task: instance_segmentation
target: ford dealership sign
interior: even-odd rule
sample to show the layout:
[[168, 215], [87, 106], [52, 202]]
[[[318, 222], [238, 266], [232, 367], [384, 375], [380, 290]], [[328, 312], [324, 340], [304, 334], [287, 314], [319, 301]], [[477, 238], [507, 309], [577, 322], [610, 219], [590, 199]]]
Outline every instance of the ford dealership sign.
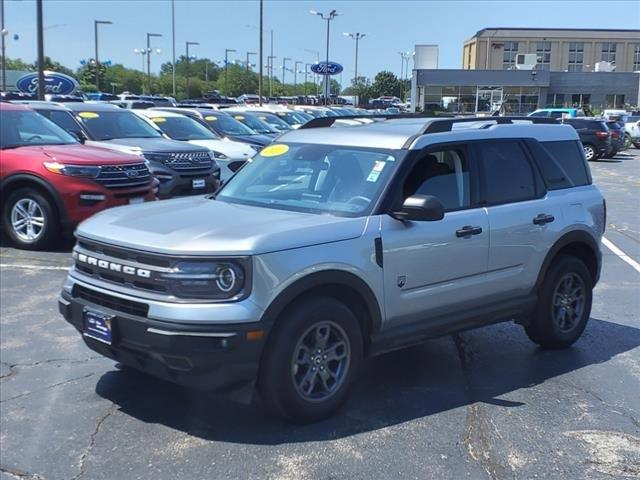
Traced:
[[[73, 78], [67, 75], [50, 71], [45, 71], [45, 94], [50, 94], [65, 95], [73, 93], [78, 87], [78, 82]], [[34, 72], [22, 76], [16, 81], [16, 86], [19, 91], [25, 93], [36, 94], [38, 90], [38, 72]]]
[[319, 62], [311, 66], [311, 71], [316, 74], [321, 75], [337, 75], [343, 71], [343, 66], [337, 63], [333, 62]]

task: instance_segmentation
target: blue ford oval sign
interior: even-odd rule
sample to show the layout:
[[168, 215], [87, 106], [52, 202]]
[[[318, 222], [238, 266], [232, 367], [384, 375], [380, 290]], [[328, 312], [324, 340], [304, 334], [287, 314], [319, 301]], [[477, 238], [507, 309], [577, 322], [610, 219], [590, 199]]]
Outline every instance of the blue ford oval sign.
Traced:
[[[72, 93], [78, 88], [78, 82], [73, 78], [65, 74], [49, 71], [45, 71], [45, 94], [50, 94], [67, 95]], [[21, 76], [16, 83], [16, 87], [20, 92], [33, 94], [37, 93], [38, 87], [38, 72], [34, 72]]]
[[311, 71], [316, 74], [321, 75], [336, 75], [342, 72], [344, 68], [340, 64], [333, 62], [319, 62], [311, 66]]

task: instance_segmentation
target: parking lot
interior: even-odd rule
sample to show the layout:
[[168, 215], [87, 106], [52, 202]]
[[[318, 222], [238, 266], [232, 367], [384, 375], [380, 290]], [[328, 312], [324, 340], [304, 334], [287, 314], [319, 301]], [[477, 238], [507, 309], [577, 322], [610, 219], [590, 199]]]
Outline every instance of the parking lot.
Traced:
[[445, 338], [369, 360], [346, 407], [329, 420], [306, 426], [291, 426], [265, 416], [261, 410], [189, 390], [118, 367], [85, 347], [76, 331], [58, 315], [56, 300], [70, 262], [69, 245], [55, 252], [24, 252], [2, 245], [0, 429], [0, 479], [195, 479], [254, 478], [258, 479], [485, 478], [631, 478], [640, 476], [640, 217], [638, 194], [640, 190], [640, 150], [631, 149], [610, 160], [591, 163], [594, 180], [607, 199], [608, 221], [602, 278], [594, 293], [593, 315], [582, 338], [568, 351], [544, 351], [532, 344], [518, 325], [506, 323]]

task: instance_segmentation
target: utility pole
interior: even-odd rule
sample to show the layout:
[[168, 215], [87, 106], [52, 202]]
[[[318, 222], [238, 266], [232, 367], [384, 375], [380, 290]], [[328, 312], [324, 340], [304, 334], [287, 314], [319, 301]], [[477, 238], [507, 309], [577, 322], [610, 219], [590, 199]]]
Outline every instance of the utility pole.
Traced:
[[176, 55], [175, 32], [175, 0], [171, 0], [172, 29], [172, 88], [173, 96], [175, 99], [176, 93]]
[[44, 68], [44, 43], [43, 20], [43, 0], [36, 0], [37, 18], [37, 47], [38, 69], [38, 100], [44, 100], [45, 91]]
[[355, 41], [355, 69], [354, 84], [354, 88], [356, 93], [357, 103], [359, 103], [359, 96], [358, 73], [358, 50], [359, 40], [365, 37], [367, 35], [364, 33], [349, 33], [345, 32], [344, 35], [354, 39]]
[[186, 44], [186, 74], [185, 72], [186, 80], [186, 99], [190, 98], [189, 83], [189, 66], [190, 60], [189, 51], [189, 47], [199, 45], [199, 44], [200, 43], [196, 42], [187, 41]]
[[5, 38], [8, 34], [5, 28], [4, 2], [5, 0], [0, 0], [0, 26], [1, 48], [1, 63], [2, 85], [2, 92], [6, 91], [6, 51]]
[[96, 76], [95, 81], [96, 89], [99, 93], [100, 89], [99, 82], [100, 64], [98, 54], [98, 25], [103, 24], [108, 25], [113, 23], [109, 21], [94, 20], [94, 29], [95, 51], [95, 55], [94, 59], [95, 63], [95, 74]]
[[259, 28], [259, 36], [260, 34], [259, 43], [259, 78], [258, 85], [259, 105], [262, 106], [263, 102], [262, 98], [263, 98], [262, 92], [263, 88], [263, 0], [260, 0]]
[[330, 28], [330, 23], [335, 17], [339, 15], [335, 8], [326, 15], [316, 11], [310, 11], [311, 14], [319, 16], [322, 20], [326, 20], [327, 24], [326, 43], [326, 52], [325, 77], [324, 93], [325, 99], [325, 105], [329, 104], [328, 103], [328, 98], [330, 94], [330, 77], [328, 69], [329, 59], [329, 50]]
[[162, 34], [150, 33], [146, 34], [147, 45], [146, 50], [147, 48], [147, 77], [148, 81], [149, 93], [152, 94], [152, 87], [150, 67], [150, 61], [152, 54], [152, 49], [150, 45], [150, 37], [162, 37]]
[[228, 53], [236, 52], [236, 50], [234, 49], [225, 49], [225, 94], [228, 94], [229, 89], [228, 82]]

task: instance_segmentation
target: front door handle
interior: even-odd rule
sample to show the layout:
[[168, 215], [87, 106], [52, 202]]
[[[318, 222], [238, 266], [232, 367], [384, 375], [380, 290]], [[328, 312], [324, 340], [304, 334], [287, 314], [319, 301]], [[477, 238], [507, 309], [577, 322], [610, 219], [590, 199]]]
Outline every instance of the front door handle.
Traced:
[[482, 233], [482, 227], [465, 226], [460, 229], [456, 231], [456, 236], [459, 238], [468, 238], [472, 235], [477, 235]]
[[547, 214], [542, 213], [533, 218], [533, 224], [538, 225], [544, 225], [552, 222], [556, 219], [553, 215]]

